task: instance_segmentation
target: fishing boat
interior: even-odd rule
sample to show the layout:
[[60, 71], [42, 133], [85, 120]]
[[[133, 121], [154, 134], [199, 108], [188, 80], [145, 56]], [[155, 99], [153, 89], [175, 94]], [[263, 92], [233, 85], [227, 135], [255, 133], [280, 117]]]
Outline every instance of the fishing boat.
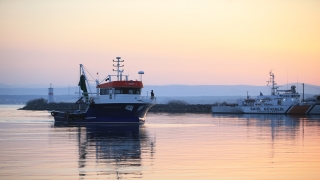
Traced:
[[239, 99], [237, 103], [231, 105], [227, 104], [221, 105], [216, 105], [212, 106], [212, 113], [233, 113], [237, 114], [241, 113], [248, 114], [320, 114], [320, 105], [316, 103], [311, 104], [305, 103], [300, 101], [300, 94], [296, 90], [296, 86], [292, 85], [290, 89], [286, 90], [278, 90], [279, 86], [276, 85], [274, 73], [271, 70], [269, 73], [270, 77], [269, 83], [271, 83], [271, 95], [263, 95], [261, 92], [260, 95], [255, 98], [250, 98], [247, 93], [247, 99]]
[[[156, 104], [156, 98], [153, 96], [142, 96], [141, 91], [143, 87], [142, 79], [143, 71], [139, 71], [140, 80], [129, 80], [129, 75], [123, 75], [123, 70], [119, 69], [124, 66], [119, 64], [125, 61], [120, 59], [122, 57], [116, 57], [116, 60], [112, 60], [117, 64], [112, 65], [117, 68], [112, 70], [118, 73], [115, 75], [109, 75], [100, 82], [95, 79], [95, 92], [88, 92], [88, 86], [90, 90], [90, 85], [86, 75], [84, 66], [80, 64], [79, 94], [81, 95], [76, 103], [79, 104], [79, 109], [72, 111], [52, 111], [51, 114], [54, 118], [55, 122], [92, 123], [141, 123], [145, 122], [146, 115], [149, 109]], [[81, 109], [81, 105], [85, 105], [86, 109]], [[116, 80], [112, 81], [114, 77]]]

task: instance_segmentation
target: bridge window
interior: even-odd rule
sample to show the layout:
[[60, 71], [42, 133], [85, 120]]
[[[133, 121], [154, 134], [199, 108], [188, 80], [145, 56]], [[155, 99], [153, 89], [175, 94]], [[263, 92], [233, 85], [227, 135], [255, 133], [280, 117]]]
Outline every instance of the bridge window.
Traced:
[[140, 94], [141, 90], [140, 92], [140, 88], [115, 88], [115, 94]]
[[109, 95], [109, 89], [100, 89], [100, 95]]

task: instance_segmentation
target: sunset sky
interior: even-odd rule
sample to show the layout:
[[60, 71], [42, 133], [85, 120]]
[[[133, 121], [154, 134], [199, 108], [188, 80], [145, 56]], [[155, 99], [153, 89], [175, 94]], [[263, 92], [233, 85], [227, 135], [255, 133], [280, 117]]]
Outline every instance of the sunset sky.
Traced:
[[145, 72], [143, 79], [144, 85], [162, 85], [175, 84], [198, 85], [266, 85], [271, 68], [275, 74], [277, 83], [281, 84], [301, 82], [320, 86], [320, 0], [314, 0], [203, 0], [138, 0], [134, 1], [124, 0], [93, 0], [89, 1], [81, 0], [56, 1], [42, 0], [0, 0], [0, 84], [18, 84], [22, 85], [39, 84], [60, 86], [77, 85], [79, 78], [79, 64], [83, 64], [95, 78], [98, 71], [100, 80], [112, 72], [113, 59], [117, 56], [121, 56], [125, 60], [124, 74], [129, 74], [132, 80], [139, 79], [137, 72], [141, 70]]

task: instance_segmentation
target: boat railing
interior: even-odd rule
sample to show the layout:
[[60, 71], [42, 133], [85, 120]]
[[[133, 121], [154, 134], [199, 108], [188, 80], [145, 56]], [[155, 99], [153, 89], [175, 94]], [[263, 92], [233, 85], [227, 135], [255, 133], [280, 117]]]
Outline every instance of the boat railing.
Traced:
[[143, 100], [150, 99], [154, 99], [156, 97], [151, 98], [153, 97], [147, 96], [139, 96], [139, 99]]
[[320, 105], [320, 102], [299, 102], [301, 103], [297, 103], [300, 105]]
[[156, 97], [146, 96], [139, 96], [139, 100], [144, 101], [148, 100], [156, 102]]

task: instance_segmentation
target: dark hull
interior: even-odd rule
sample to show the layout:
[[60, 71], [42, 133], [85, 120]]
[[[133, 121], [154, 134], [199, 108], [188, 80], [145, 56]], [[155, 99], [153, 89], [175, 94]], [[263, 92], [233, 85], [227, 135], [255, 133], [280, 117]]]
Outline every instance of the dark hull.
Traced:
[[139, 123], [144, 122], [146, 115], [148, 111], [154, 104], [150, 104], [142, 103], [138, 104], [128, 103], [115, 103], [113, 104], [93, 104], [89, 106], [86, 111], [78, 112], [53, 112], [51, 113], [54, 117], [55, 122], [78, 123]]

